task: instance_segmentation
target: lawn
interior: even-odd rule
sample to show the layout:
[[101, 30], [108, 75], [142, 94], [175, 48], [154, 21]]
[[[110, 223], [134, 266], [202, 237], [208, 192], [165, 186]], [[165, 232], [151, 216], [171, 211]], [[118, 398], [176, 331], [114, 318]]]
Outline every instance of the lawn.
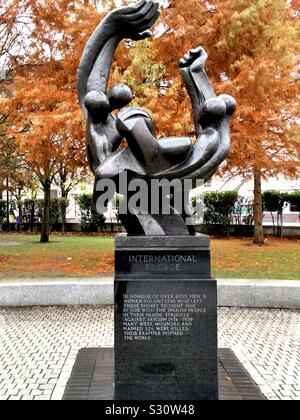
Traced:
[[[31, 278], [85, 277], [105, 275], [113, 272], [114, 268], [113, 238], [98, 236], [72, 236], [52, 235], [50, 244], [40, 244], [38, 236], [32, 235], [10, 234], [0, 234], [0, 279]], [[212, 254], [213, 274], [218, 278], [276, 279], [300, 280], [300, 240], [269, 240], [268, 244], [262, 247], [254, 246], [249, 239], [212, 239]]]
[[24, 235], [14, 234], [6, 235], [0, 234], [0, 279], [11, 278], [38, 278], [47, 277], [51, 278], [60, 277], [86, 277], [103, 275], [104, 273], [113, 272], [114, 261], [113, 248], [114, 243], [112, 237], [87, 236], [74, 236], [52, 235], [50, 244], [40, 244], [38, 235]]

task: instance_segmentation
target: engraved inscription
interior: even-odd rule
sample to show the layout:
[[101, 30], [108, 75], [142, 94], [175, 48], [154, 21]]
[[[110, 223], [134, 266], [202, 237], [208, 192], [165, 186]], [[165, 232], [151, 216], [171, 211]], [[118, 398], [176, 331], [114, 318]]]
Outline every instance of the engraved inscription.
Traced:
[[182, 264], [196, 264], [197, 262], [195, 255], [185, 255], [187, 256], [179, 255], [138, 255], [134, 256], [129, 256], [129, 263], [133, 263], [138, 264], [136, 263], [144, 264], [145, 270], [147, 272], [151, 272], [176, 271], [180, 271], [182, 267]]
[[204, 294], [198, 294], [188, 295], [184, 294], [156, 295], [135, 295], [123, 294], [124, 301], [123, 312], [123, 325], [124, 339], [127, 341], [150, 341], [153, 337], [176, 336], [183, 336], [189, 333], [193, 325], [195, 315], [204, 314], [207, 312], [206, 305], [207, 296]]

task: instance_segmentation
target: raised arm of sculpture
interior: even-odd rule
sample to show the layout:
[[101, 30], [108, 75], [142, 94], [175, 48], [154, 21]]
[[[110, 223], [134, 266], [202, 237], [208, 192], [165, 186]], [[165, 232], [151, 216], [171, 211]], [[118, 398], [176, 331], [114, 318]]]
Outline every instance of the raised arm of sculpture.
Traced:
[[116, 129], [115, 120], [111, 113], [114, 109], [120, 109], [130, 103], [132, 99], [131, 89], [124, 85], [114, 86], [108, 94], [107, 88], [112, 60], [116, 49], [121, 40], [127, 38], [138, 41], [152, 35], [149, 30], [159, 17], [158, 4], [143, 0], [133, 6], [118, 9], [108, 14], [96, 29], [89, 40], [84, 50], [79, 67], [77, 87], [79, 102], [83, 112], [87, 119], [87, 152], [91, 167], [94, 173], [101, 163], [113, 152], [119, 147], [122, 138]]
[[110, 70], [113, 57], [116, 49], [121, 40], [128, 38], [134, 40], [142, 40], [152, 35], [149, 30], [159, 17], [159, 5], [150, 1], [143, 0], [132, 6], [120, 8], [110, 13], [103, 19], [90, 38], [84, 50], [80, 63], [78, 71], [77, 88], [79, 100], [80, 104], [85, 115], [87, 116], [87, 110], [84, 104], [85, 98], [88, 92], [94, 91], [106, 93]]
[[112, 178], [123, 171], [129, 170], [137, 176], [144, 176], [152, 178], [181, 179], [203, 179], [205, 183], [214, 173], [227, 156], [230, 150], [230, 128], [229, 121], [236, 108], [236, 101], [228, 95], [222, 95], [217, 97], [209, 81], [204, 68], [207, 58], [207, 53], [200, 47], [188, 52], [180, 62], [180, 71], [191, 98], [194, 113], [195, 129], [197, 140], [193, 146], [190, 138], [172, 138], [156, 140], [153, 134], [153, 124], [149, 115], [139, 109], [129, 108], [119, 113], [117, 117], [116, 126], [121, 136], [127, 139], [128, 149], [123, 150], [107, 159], [98, 169], [95, 175], [99, 178]]
[[168, 172], [168, 177], [172, 177], [183, 178], [187, 176], [191, 179], [203, 179], [205, 183], [216, 171], [218, 167], [226, 158], [230, 150], [230, 126], [229, 121], [236, 108], [236, 102], [230, 95], [221, 95], [217, 97], [210, 83], [205, 70], [205, 65], [208, 57], [204, 49], [201, 47], [191, 50], [181, 59], [179, 64], [180, 72], [185, 83], [191, 99], [194, 115], [195, 129], [197, 136], [197, 140], [193, 148], [193, 152], [189, 158], [178, 167], [173, 170]]

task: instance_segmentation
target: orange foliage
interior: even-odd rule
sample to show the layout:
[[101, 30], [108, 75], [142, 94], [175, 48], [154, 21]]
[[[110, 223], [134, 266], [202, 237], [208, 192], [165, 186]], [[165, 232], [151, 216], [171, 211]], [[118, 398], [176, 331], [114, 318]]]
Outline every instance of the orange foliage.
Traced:
[[[164, 7], [155, 37], [148, 41], [122, 43], [118, 49], [111, 77], [111, 83], [123, 81], [132, 87], [135, 96], [133, 104], [148, 108], [155, 119], [159, 136], [194, 134], [190, 102], [178, 72], [178, 60], [191, 48], [202, 44], [209, 54], [207, 70], [217, 92], [228, 93], [237, 98], [238, 110], [233, 121], [232, 152], [222, 172], [236, 172], [248, 178], [256, 174], [257, 184], [259, 178], [280, 174], [298, 176], [300, 169], [300, 158], [299, 125], [295, 119], [299, 114], [299, 58], [300, 54], [299, 31], [299, 1], [270, 0], [169, 0]], [[79, 60], [87, 39], [101, 19], [97, 1], [79, 0], [25, 0], [10, 2], [21, 6], [30, 18], [31, 36], [24, 43], [27, 49], [27, 54], [17, 58], [13, 96], [9, 109], [14, 123], [12, 129], [30, 167], [38, 177], [42, 184], [53, 179], [62, 164], [67, 166], [70, 173], [76, 172], [78, 167], [83, 164], [84, 144], [83, 120], [77, 103], [75, 81]], [[101, 12], [105, 12], [114, 7], [116, 2], [101, 1]], [[256, 202], [261, 201], [258, 185]]]
[[[162, 134], [174, 135], [174, 126], [180, 128], [181, 134], [189, 128], [183, 115], [190, 115], [190, 106], [178, 73], [178, 60], [190, 48], [202, 44], [209, 54], [207, 70], [217, 92], [227, 92], [237, 99], [238, 109], [233, 122], [232, 151], [225, 170], [235, 171], [247, 177], [252, 177], [255, 168], [261, 171], [262, 176], [268, 177], [282, 173], [289, 176], [297, 176], [300, 172], [300, 138], [292, 134], [299, 129], [295, 118], [300, 115], [299, 96], [299, 81], [295, 75], [295, 70], [300, 49], [299, 41], [300, 29], [298, 17], [293, 15], [285, 0], [267, 0], [263, 2], [256, 0], [217, 0], [210, 2], [194, 0], [173, 0], [163, 12], [162, 19], [165, 26], [165, 32], [163, 36], [154, 39], [152, 46], [156, 54], [156, 60], [164, 65], [165, 79], [174, 82], [168, 93], [153, 104], [153, 111], [157, 117], [157, 124]], [[151, 102], [147, 105], [151, 108]]]
[[[75, 68], [79, 59], [79, 51], [77, 55], [77, 62], [64, 39], [69, 35], [64, 33], [67, 26], [66, 16], [73, 11], [73, 2], [60, 1], [52, 2], [27, 1], [27, 11], [31, 18], [32, 31], [27, 55], [19, 57], [15, 69], [12, 100], [8, 103], [10, 118], [13, 122], [12, 131], [25, 157], [28, 167], [36, 174], [43, 187], [45, 182], [52, 181], [63, 165], [73, 177], [84, 164], [84, 124], [77, 104], [75, 84], [76, 73]], [[65, 52], [63, 48], [68, 48]]]
[[[12, 55], [13, 49], [16, 45], [19, 40], [20, 36], [20, 29], [27, 23], [23, 21], [22, 14], [24, 10], [23, 6], [23, 2], [19, 0], [12, 0], [8, 1], [4, 1], [3, 4], [0, 4], [0, 58], [4, 59], [6, 55]], [[3, 63], [0, 62], [0, 70]]]
[[[162, 12], [162, 16], [159, 22], [160, 31], [154, 39], [120, 46], [117, 53], [112, 76], [112, 82], [123, 80], [132, 86], [136, 104], [147, 107], [154, 116], [160, 136], [192, 134], [193, 130], [189, 100], [178, 72], [178, 61], [189, 48], [202, 44], [209, 54], [207, 69], [217, 91], [228, 92], [237, 98], [239, 106], [233, 125], [233, 146], [231, 155], [226, 169], [236, 169], [246, 176], [251, 176], [254, 168], [259, 168], [265, 176], [283, 173], [294, 176], [299, 169], [300, 146], [297, 136], [290, 136], [291, 127], [295, 129], [295, 116], [299, 114], [299, 84], [291, 76], [299, 50], [299, 20], [291, 11], [285, 0], [267, 0], [263, 2], [256, 0], [216, 0], [209, 3], [203, 0], [171, 0]], [[101, 19], [96, 2], [75, 0], [27, 0], [26, 4], [34, 26], [28, 47], [29, 55], [18, 61], [19, 65], [15, 88], [14, 116], [22, 147], [38, 155], [34, 167], [42, 166], [47, 174], [53, 174], [56, 163], [45, 160], [45, 156], [65, 159], [68, 148], [79, 150], [79, 144], [83, 145], [83, 124], [77, 104], [75, 84], [76, 72], [81, 54], [88, 37]], [[114, 6], [113, 2], [104, 1], [101, 5], [104, 10]], [[167, 86], [166, 93], [158, 88], [163, 80]], [[70, 160], [77, 161], [77, 155]], [[293, 7], [298, 4], [294, 0]]]

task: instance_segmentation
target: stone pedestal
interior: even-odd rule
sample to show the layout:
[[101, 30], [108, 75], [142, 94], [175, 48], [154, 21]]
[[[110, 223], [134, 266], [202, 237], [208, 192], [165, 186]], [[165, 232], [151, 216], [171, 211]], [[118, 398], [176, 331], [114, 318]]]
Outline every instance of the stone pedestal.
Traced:
[[211, 278], [210, 255], [210, 244], [209, 237], [200, 235], [195, 237], [130, 237], [119, 235], [116, 239], [115, 317], [115, 400], [218, 400], [217, 335], [217, 290], [216, 281]]

